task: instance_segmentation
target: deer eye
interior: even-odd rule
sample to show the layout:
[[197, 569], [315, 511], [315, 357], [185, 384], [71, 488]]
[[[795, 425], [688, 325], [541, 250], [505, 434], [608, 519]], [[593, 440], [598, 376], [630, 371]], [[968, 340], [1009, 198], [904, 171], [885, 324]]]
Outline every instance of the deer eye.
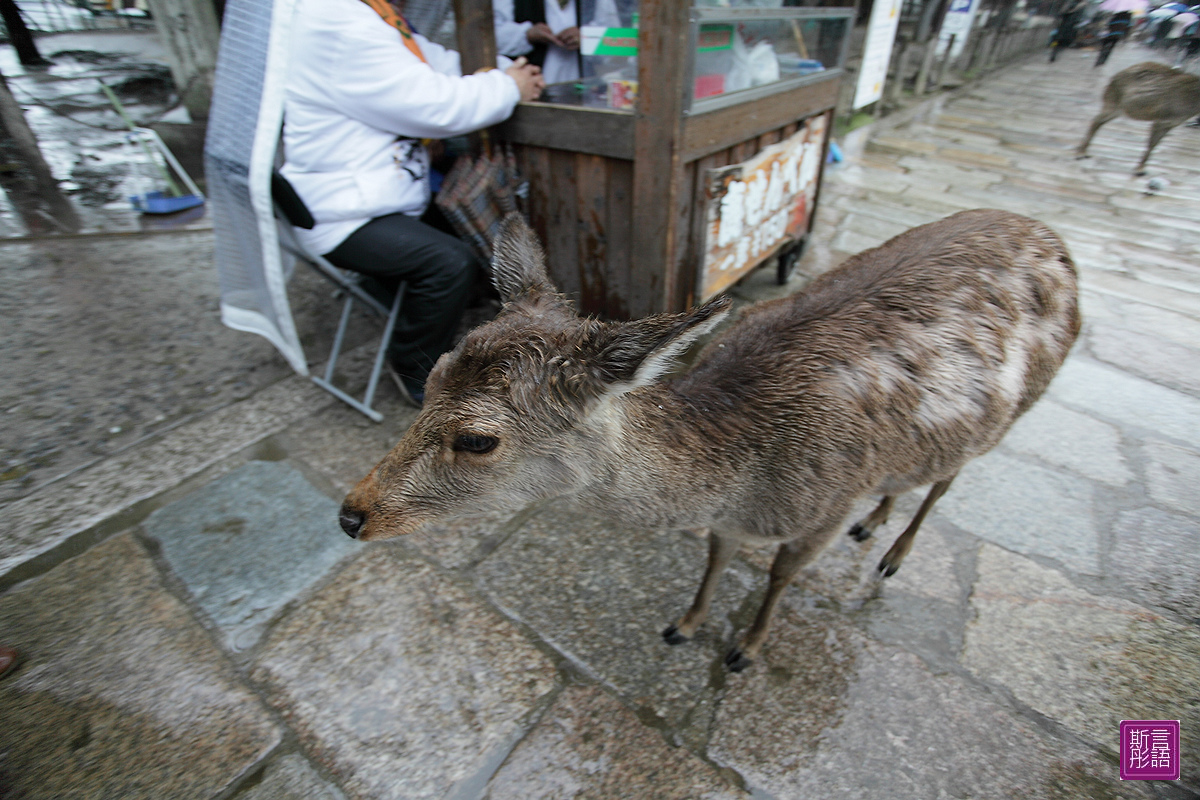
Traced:
[[490, 452], [498, 445], [499, 441], [496, 437], [477, 434], [463, 434], [456, 437], [453, 447], [454, 451], [482, 454]]

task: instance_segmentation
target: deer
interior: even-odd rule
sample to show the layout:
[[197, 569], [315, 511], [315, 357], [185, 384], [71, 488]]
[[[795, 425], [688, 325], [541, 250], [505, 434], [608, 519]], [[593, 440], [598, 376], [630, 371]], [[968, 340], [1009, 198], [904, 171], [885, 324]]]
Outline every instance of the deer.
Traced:
[[682, 353], [729, 315], [732, 300], [721, 295], [689, 310], [618, 322], [580, 316], [551, 283], [538, 238], [517, 214], [504, 219], [494, 250], [493, 279], [504, 305], [494, 319], [473, 330], [438, 360], [427, 381], [425, 406], [396, 446], [346, 495], [338, 519], [346, 534], [364, 542], [408, 534], [429, 523], [484, 510], [517, 512], [537, 502], [566, 497], [593, 513], [647, 528], [707, 531], [709, 562], [691, 608], [661, 634], [669, 645], [692, 639], [709, 612], [718, 579], [742, 545], [778, 545], [765, 596], [753, 625], [724, 659], [728, 670], [741, 672], [757, 659], [784, 589], [836, 536], [859, 498], [881, 494], [879, 505], [848, 532], [862, 542], [886, 522], [897, 495], [925, 484], [932, 487], [911, 522], [883, 557], [878, 570], [892, 576], [909, 552], [922, 521], [967, 461], [990, 450], [1046, 389], [1080, 331], [1075, 267], [1060, 237], [1040, 222], [1007, 211], [968, 210], [904, 232], [881, 246], [858, 254], [789, 297], [750, 306], [703, 348], [690, 370], [670, 375]]
[[1145, 168], [1152, 151], [1171, 129], [1195, 116], [1200, 115], [1200, 78], [1158, 62], [1145, 62], [1125, 69], [1114, 75], [1107, 85], [1102, 98], [1102, 109], [1093, 119], [1083, 140], [1076, 150], [1076, 159], [1086, 158], [1089, 144], [1100, 127], [1123, 114], [1133, 119], [1153, 122], [1145, 151], [1134, 172], [1135, 176], [1147, 174]]

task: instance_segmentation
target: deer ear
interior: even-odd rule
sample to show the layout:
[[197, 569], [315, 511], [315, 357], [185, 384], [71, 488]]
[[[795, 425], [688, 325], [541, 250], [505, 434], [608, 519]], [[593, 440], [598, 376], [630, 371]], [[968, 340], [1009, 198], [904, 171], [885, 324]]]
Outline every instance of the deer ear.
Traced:
[[546, 258], [536, 235], [516, 211], [505, 216], [493, 245], [492, 280], [504, 303], [508, 303], [526, 296], [531, 297], [556, 291], [547, 276], [545, 266]]
[[653, 382], [671, 368], [675, 361], [696, 339], [712, 330], [729, 312], [732, 302], [727, 296], [720, 296], [693, 310], [677, 314], [662, 314], [612, 326], [606, 333], [595, 362], [613, 392], [624, 393]]

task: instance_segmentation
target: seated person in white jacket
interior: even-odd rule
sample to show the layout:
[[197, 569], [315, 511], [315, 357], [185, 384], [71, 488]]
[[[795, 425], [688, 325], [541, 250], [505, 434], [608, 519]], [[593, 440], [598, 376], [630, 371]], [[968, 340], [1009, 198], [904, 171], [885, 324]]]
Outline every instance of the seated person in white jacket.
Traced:
[[285, 100], [283, 173], [310, 210], [317, 224], [310, 230], [296, 229], [307, 245], [339, 267], [370, 275], [391, 291], [404, 280], [409, 286], [389, 351], [389, 361], [401, 392], [419, 405], [428, 371], [446, 349], [465, 308], [479, 263], [472, 250], [458, 238], [427, 223], [439, 224], [430, 210], [429, 155], [421, 140], [458, 136], [506, 120], [519, 101], [535, 98], [545, 86], [537, 67], [519, 61], [508, 68], [461, 77], [459, 55], [412, 33], [396, 8], [381, 0], [299, 0], [293, 19]]

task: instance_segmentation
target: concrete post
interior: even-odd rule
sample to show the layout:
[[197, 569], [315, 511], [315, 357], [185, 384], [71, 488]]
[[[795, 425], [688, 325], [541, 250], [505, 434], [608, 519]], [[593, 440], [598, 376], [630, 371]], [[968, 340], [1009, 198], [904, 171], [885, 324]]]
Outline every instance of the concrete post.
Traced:
[[914, 88], [914, 96], [920, 97], [926, 93], [928, 82], [936, 53], [937, 37], [935, 36], [930, 38], [925, 42], [921, 61]]
[[211, 99], [220, 32], [219, 24], [212, 0], [148, 0], [159, 35], [168, 54], [173, 78], [186, 108], [195, 122], [206, 122]]

